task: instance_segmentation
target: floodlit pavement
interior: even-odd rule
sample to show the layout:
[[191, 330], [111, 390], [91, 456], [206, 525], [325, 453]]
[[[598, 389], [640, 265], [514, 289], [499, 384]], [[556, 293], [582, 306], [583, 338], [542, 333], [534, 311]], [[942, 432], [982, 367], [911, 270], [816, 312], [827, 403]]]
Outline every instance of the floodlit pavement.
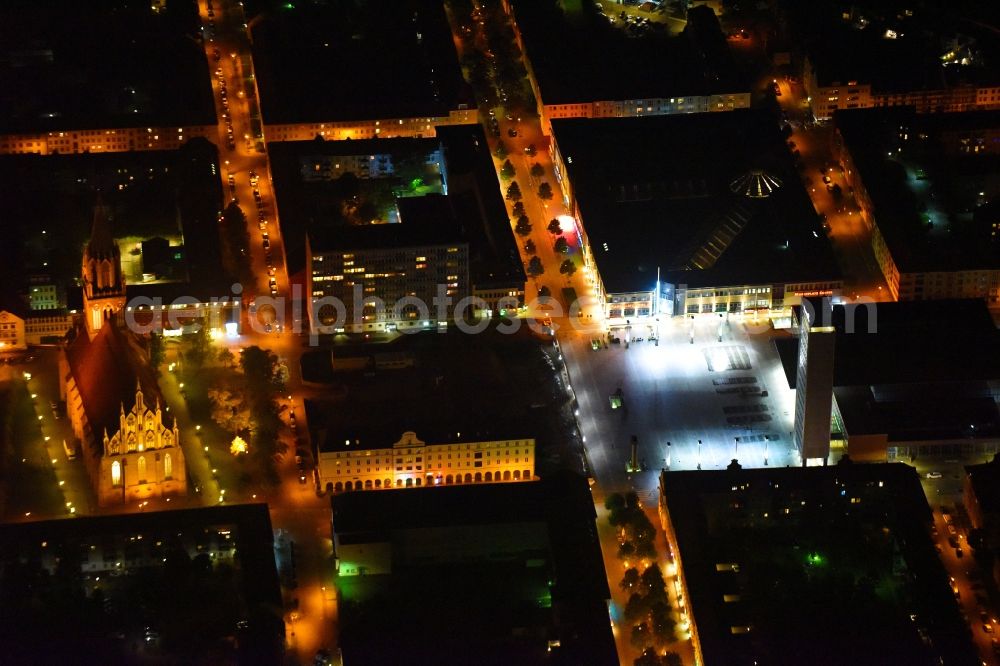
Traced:
[[[636, 332], [632, 333], [645, 341], [610, 345], [594, 352], [591, 347], [592, 333], [559, 332], [580, 414], [579, 419], [596, 480], [605, 488], [655, 491], [660, 469], [723, 469], [734, 457], [745, 467], [778, 466], [801, 464], [790, 435], [794, 413], [794, 393], [789, 389], [771, 340], [788, 334], [734, 316], [727, 321], [714, 316], [700, 316], [693, 319], [673, 319], [659, 323], [660, 335], [657, 343]], [[626, 471], [632, 435], [638, 438], [638, 461], [647, 471], [631, 475]], [[609, 398], [621, 387], [624, 400], [621, 408], [612, 409]]]

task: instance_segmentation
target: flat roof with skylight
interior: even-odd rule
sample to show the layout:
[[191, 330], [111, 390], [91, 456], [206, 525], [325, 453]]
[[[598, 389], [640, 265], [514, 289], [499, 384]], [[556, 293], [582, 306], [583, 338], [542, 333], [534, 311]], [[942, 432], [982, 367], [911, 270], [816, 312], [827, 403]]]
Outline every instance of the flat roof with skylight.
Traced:
[[653, 290], [659, 270], [660, 280], [694, 287], [838, 280], [840, 275], [828, 240], [792, 162], [792, 157], [775, 122], [760, 112], [737, 110], [730, 113], [611, 119], [562, 119], [552, 121], [554, 136], [606, 293]]

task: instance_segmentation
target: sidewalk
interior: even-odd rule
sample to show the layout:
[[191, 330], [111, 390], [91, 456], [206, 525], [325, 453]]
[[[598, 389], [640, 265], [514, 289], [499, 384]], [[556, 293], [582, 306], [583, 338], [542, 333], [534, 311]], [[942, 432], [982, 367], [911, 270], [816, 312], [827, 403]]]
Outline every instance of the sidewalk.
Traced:
[[[607, 494], [599, 492], [594, 492], [597, 526], [611, 597], [610, 615], [620, 663], [629, 666], [642, 654], [631, 645], [631, 626], [624, 618], [624, 608], [629, 596], [619, 585], [627, 568], [625, 562], [617, 557], [618, 538], [616, 528], [609, 523], [608, 512], [604, 506]], [[642, 501], [643, 509], [657, 531], [655, 543], [657, 551], [657, 564], [664, 573], [670, 606], [674, 611], [678, 640], [666, 649], [680, 654], [685, 665], [695, 665], [693, 647], [688, 633], [683, 630], [683, 620], [670, 558], [666, 541], [661, 529], [656, 504]], [[642, 561], [633, 561], [630, 565], [642, 570]]]

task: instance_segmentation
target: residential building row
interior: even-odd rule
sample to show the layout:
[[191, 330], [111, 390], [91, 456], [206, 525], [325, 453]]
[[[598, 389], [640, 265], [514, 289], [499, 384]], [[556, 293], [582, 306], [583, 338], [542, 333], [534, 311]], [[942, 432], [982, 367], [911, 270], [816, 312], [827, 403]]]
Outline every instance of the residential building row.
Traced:
[[155, 150], [176, 150], [192, 138], [202, 138], [215, 142], [218, 136], [218, 127], [213, 124], [183, 127], [123, 127], [104, 129], [71, 130], [0, 135], [0, 154], [38, 154], [42, 155], [142, 151]]
[[831, 119], [837, 110], [882, 107], [913, 106], [918, 113], [946, 113], [996, 109], [1000, 108], [1000, 87], [991, 85], [982, 87], [958, 86], [933, 90], [919, 90], [884, 92], [873, 91], [872, 84], [858, 80], [833, 80], [824, 82], [812, 67], [807, 57], [803, 69], [803, 83], [815, 117], [819, 119]]

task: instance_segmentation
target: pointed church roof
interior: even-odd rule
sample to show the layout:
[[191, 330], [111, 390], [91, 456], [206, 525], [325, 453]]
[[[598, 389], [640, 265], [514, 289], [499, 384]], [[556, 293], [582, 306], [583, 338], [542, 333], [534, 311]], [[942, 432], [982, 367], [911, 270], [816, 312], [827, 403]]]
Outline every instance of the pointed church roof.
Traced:
[[118, 249], [113, 237], [111, 229], [111, 211], [104, 203], [102, 197], [98, 195], [94, 208], [91, 236], [87, 246], [87, 253], [92, 258], [112, 258], [116, 256]]
[[[146, 362], [137, 342], [132, 334], [107, 320], [92, 341], [84, 331], [77, 331], [76, 337], [67, 347], [65, 352], [70, 371], [77, 385], [91, 432], [96, 439], [105, 428], [110, 436], [118, 431], [121, 411], [129, 412], [136, 403], [136, 387], [141, 387], [145, 404], [153, 404], [157, 401], [164, 405], [153, 370]], [[163, 419], [164, 426], [172, 429], [173, 421], [166, 413]]]

